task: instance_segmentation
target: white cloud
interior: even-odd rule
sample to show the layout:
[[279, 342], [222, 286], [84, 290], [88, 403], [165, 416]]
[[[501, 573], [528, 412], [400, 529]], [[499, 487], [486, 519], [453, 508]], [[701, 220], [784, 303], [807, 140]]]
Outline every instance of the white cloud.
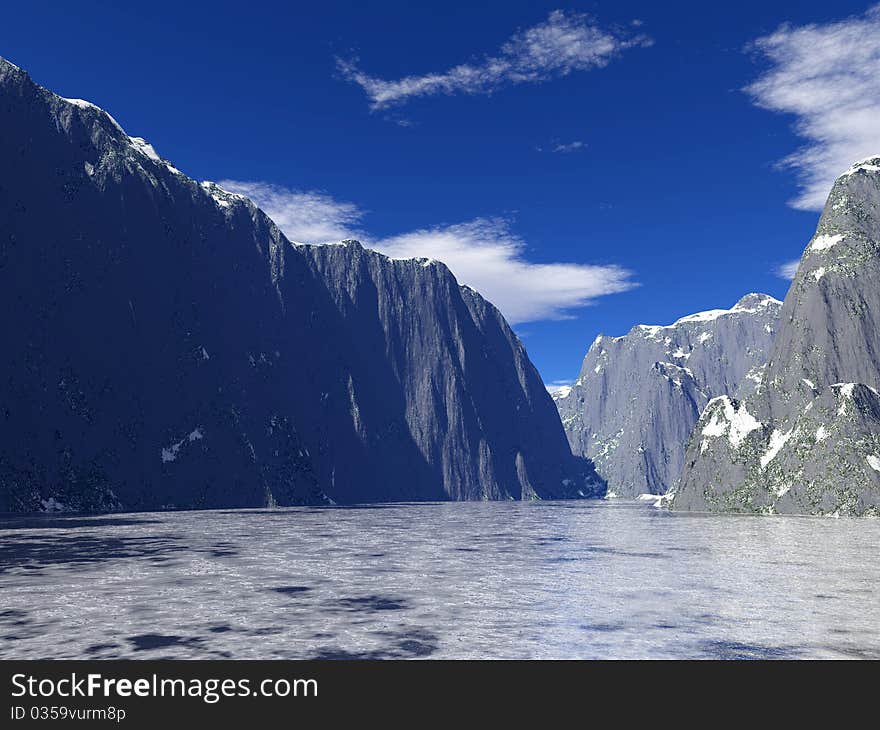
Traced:
[[359, 69], [356, 62], [337, 59], [337, 65], [344, 77], [360, 86], [366, 93], [374, 110], [402, 103], [413, 97], [459, 93], [486, 94], [506, 85], [541, 82], [576, 71], [605, 66], [621, 51], [630, 47], [650, 45], [651, 41], [643, 35], [628, 37], [615, 31], [602, 29], [587, 15], [554, 10], [543, 23], [517, 33], [504, 43], [495, 55], [484, 57], [480, 62], [462, 64], [442, 72], [408, 76], [394, 80], [387, 80], [368, 75]]
[[553, 152], [564, 153], [570, 153], [582, 149], [586, 147], [586, 143], [580, 140], [576, 140], [569, 143], [564, 143], [556, 144], [553, 148]]
[[804, 147], [782, 160], [782, 164], [797, 171], [801, 187], [798, 196], [790, 202], [793, 207], [806, 210], [821, 210], [835, 178], [857, 161], [880, 153], [880, 5], [876, 5], [862, 15], [831, 23], [800, 26], [784, 25], [773, 33], [758, 39], [750, 46], [772, 62], [770, 68], [746, 89], [757, 105], [770, 110], [796, 115], [796, 132], [808, 141]]
[[291, 190], [267, 183], [229, 180], [223, 180], [218, 183], [223, 189], [247, 196], [269, 215], [290, 240], [297, 242], [325, 243], [363, 236], [358, 225], [364, 214], [355, 204], [337, 200], [323, 192]]
[[509, 222], [502, 219], [479, 219], [468, 223], [419, 230], [379, 241], [373, 247], [394, 258], [429, 257], [442, 261], [451, 269], [460, 283], [471, 286], [497, 306], [512, 324], [537, 320], [565, 318], [572, 308], [585, 306], [597, 297], [632, 289], [631, 272], [614, 265], [599, 266], [569, 263], [532, 263], [525, 258], [526, 243], [510, 231]]
[[501, 219], [479, 219], [466, 223], [426, 228], [386, 238], [374, 238], [358, 228], [364, 214], [355, 204], [337, 201], [325, 193], [297, 191], [259, 182], [223, 181], [221, 187], [248, 196], [274, 220], [290, 239], [299, 242], [325, 243], [351, 237], [358, 238], [365, 245], [394, 258], [424, 257], [439, 260], [448, 266], [460, 283], [471, 286], [499, 308], [511, 324], [570, 316], [570, 310], [590, 304], [597, 297], [625, 291], [636, 286], [629, 271], [615, 265], [590, 265], [571, 263], [534, 263], [525, 258], [526, 243], [510, 230], [509, 220]]
[[800, 259], [796, 259], [778, 266], [775, 271], [776, 275], [783, 279], [789, 280], [793, 280], [800, 263]]

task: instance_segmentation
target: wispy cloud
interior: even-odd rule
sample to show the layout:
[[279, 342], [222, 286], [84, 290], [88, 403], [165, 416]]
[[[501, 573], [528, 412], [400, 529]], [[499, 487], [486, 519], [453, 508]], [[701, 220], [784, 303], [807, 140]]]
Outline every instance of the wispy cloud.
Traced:
[[604, 66], [622, 51], [631, 47], [650, 45], [651, 41], [644, 35], [631, 36], [623, 32], [601, 28], [587, 15], [554, 10], [545, 21], [515, 34], [503, 44], [496, 54], [487, 56], [478, 62], [461, 64], [445, 71], [388, 80], [369, 75], [358, 67], [357, 60], [337, 59], [337, 67], [345, 78], [359, 85], [368, 96], [372, 109], [376, 110], [403, 103], [413, 97], [458, 93], [486, 94], [506, 85], [541, 82], [573, 72]]
[[780, 278], [791, 281], [794, 277], [800, 264], [799, 258], [780, 265], [776, 268], [775, 273]]
[[586, 143], [580, 140], [576, 140], [568, 143], [562, 143], [556, 144], [553, 148], [553, 152], [562, 153], [569, 153], [583, 149], [586, 147]]
[[808, 141], [804, 147], [782, 160], [782, 165], [796, 170], [801, 185], [800, 194], [790, 203], [794, 208], [819, 211], [823, 205], [834, 179], [856, 161], [880, 153], [880, 6], [876, 4], [863, 15], [831, 23], [800, 26], [784, 25], [773, 33], [756, 40], [750, 47], [771, 62], [770, 68], [746, 89], [757, 105], [770, 110], [796, 115], [796, 132]]
[[364, 214], [354, 203], [337, 200], [324, 192], [291, 190], [268, 183], [228, 180], [223, 180], [218, 183], [223, 189], [246, 196], [266, 212], [285, 233], [290, 240], [297, 242], [325, 243], [364, 236], [358, 226]]
[[572, 263], [535, 263], [526, 258], [526, 242], [512, 232], [510, 221], [498, 218], [477, 220], [458, 224], [425, 228], [386, 238], [373, 237], [361, 229], [363, 213], [355, 204], [337, 201], [327, 194], [292, 190], [264, 183], [226, 180], [219, 184], [225, 189], [247, 195], [274, 220], [290, 239], [299, 242], [323, 243], [355, 236], [365, 245], [394, 258], [433, 258], [447, 265], [461, 284], [471, 286], [499, 308], [511, 324], [571, 316], [572, 310], [589, 304], [598, 297], [628, 290], [636, 286], [629, 271], [617, 265], [592, 265]]

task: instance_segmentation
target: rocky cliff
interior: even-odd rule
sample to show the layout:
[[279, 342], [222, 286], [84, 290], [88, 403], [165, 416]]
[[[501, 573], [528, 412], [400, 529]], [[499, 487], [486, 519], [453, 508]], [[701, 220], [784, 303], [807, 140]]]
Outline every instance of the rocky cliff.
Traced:
[[5, 346], [0, 375], [0, 511], [195, 508], [392, 500], [546, 498], [588, 496], [603, 487], [588, 463], [571, 455], [556, 411], [522, 345], [493, 306], [457, 283], [445, 265], [421, 260], [391, 260], [352, 241], [325, 247], [295, 246], [247, 199], [186, 177], [141, 138], [128, 136], [106, 112], [85, 101], [64, 99], [34, 84], [24, 71], [0, 59], [0, 328]]
[[805, 251], [782, 310], [779, 330], [761, 388], [742, 400], [720, 399], [710, 403], [693, 432], [688, 449], [685, 472], [673, 506], [684, 510], [861, 515], [880, 515], [880, 339], [880, 157], [855, 164], [835, 182], [814, 235]]
[[685, 448], [693, 427], [710, 398], [723, 394], [741, 394], [760, 381], [778, 321], [781, 302], [762, 294], [748, 294], [728, 310], [713, 310], [686, 316], [667, 326], [638, 325], [623, 337], [599, 336], [589, 348], [576, 383], [554, 397], [573, 451], [592, 460], [614, 494], [631, 497], [644, 493], [663, 494], [675, 485], [683, 469]]

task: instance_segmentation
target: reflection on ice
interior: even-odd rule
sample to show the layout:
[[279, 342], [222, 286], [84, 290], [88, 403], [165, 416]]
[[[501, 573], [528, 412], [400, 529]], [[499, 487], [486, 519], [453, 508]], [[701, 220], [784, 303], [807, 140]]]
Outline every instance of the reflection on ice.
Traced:
[[880, 657], [880, 565], [876, 558], [880, 521], [673, 515], [645, 504], [611, 502], [469, 503], [390, 505], [362, 508], [304, 508], [75, 517], [0, 518], [0, 657], [5, 658], [482, 658], [666, 657], [725, 658]]

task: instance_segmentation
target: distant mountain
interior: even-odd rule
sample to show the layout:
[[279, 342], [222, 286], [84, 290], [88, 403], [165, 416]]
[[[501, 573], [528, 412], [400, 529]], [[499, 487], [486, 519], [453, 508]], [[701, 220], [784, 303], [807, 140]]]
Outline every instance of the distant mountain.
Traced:
[[682, 510], [795, 513], [880, 516], [880, 268], [880, 156], [856, 164], [835, 182], [815, 233], [805, 251], [782, 310], [781, 323], [762, 387], [743, 399], [716, 399], [707, 406], [689, 442], [685, 472], [672, 505]]
[[494, 306], [458, 283], [443, 264], [421, 260], [391, 260], [352, 241], [321, 247], [293, 245], [250, 200], [185, 176], [141, 138], [128, 136], [108, 114], [86, 101], [63, 99], [34, 84], [24, 71], [0, 59], [0, 330], [4, 351], [0, 371], [0, 511], [200, 508], [394, 500], [532, 499], [588, 496], [604, 488], [587, 461], [571, 456], [558, 415], [522, 345]]
[[760, 382], [779, 317], [781, 302], [763, 294], [748, 294], [728, 310], [713, 310], [687, 316], [668, 326], [638, 325], [623, 337], [599, 336], [590, 347], [575, 385], [557, 392], [554, 397], [573, 451], [594, 461], [599, 474], [607, 480], [610, 493], [631, 497], [643, 493], [664, 494], [675, 485], [683, 469], [685, 448], [692, 429], [709, 399], [722, 394], [740, 395]]

